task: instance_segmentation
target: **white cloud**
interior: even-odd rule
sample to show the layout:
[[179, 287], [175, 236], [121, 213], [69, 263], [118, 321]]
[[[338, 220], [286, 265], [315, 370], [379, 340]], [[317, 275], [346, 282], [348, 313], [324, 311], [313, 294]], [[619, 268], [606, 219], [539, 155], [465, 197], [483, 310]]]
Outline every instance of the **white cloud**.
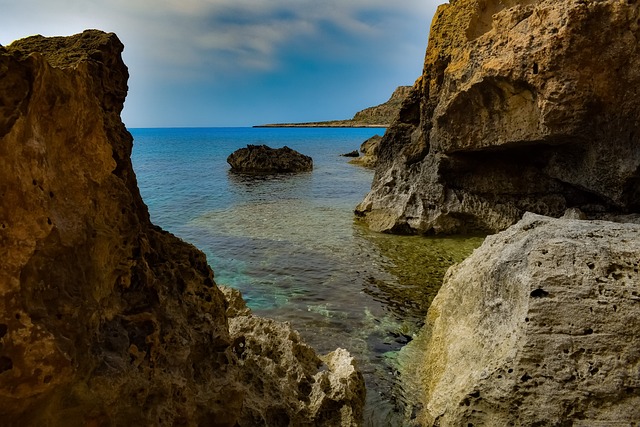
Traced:
[[[278, 53], [289, 43], [304, 38], [325, 37], [328, 44], [330, 38], [322, 34], [322, 29], [330, 26], [352, 37], [376, 37], [383, 30], [385, 17], [426, 15], [434, 9], [434, 1], [416, 0], [393, 2], [385, 0], [201, 0], [95, 0], [0, 0], [3, 13], [0, 18], [1, 44], [32, 33], [61, 34], [77, 32], [87, 27], [116, 31], [123, 37], [133, 39], [128, 43], [138, 43], [148, 47], [152, 58], [168, 60], [175, 58], [197, 60], [202, 54], [224, 52], [227, 58], [236, 55], [239, 64], [249, 67], [254, 66], [270, 68], [276, 66]], [[377, 26], [362, 17], [368, 15], [377, 14], [383, 28]]]
[[[343, 79], [341, 72], [351, 75], [359, 73], [387, 73], [378, 79], [388, 85], [411, 84], [420, 71], [430, 21], [439, 0], [296, 0], [0, 0], [0, 45], [32, 34], [55, 35], [70, 35], [88, 28], [96, 28], [117, 33], [125, 45], [124, 60], [130, 68], [132, 95], [158, 100], [158, 93], [187, 83], [223, 87], [247, 85], [246, 93], [253, 93], [259, 90], [258, 86], [270, 78], [287, 84], [287, 90], [305, 92], [309, 97], [313, 90], [309, 86], [295, 87], [291, 79], [313, 81], [319, 96], [325, 95], [320, 88], [335, 85], [336, 79]], [[292, 70], [313, 73], [301, 78], [284, 74]], [[363, 87], [362, 77], [359, 81], [340, 83], [345, 87]], [[318, 81], [324, 77], [323, 73], [332, 74], [334, 81]], [[335, 68], [320, 70], [323, 61]], [[256, 86], [255, 91], [248, 89], [249, 84]], [[388, 73], [398, 69], [398, 76]], [[137, 98], [127, 102], [138, 104]]]

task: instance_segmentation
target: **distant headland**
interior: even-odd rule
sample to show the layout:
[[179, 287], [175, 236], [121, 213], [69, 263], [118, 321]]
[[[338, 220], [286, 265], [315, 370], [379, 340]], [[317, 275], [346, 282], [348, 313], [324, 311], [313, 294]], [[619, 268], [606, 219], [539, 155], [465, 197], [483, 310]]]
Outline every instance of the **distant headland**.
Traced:
[[399, 86], [385, 103], [376, 106], [370, 107], [356, 113], [352, 119], [301, 123], [283, 123], [258, 125], [252, 126], [257, 128], [266, 127], [343, 127], [366, 128], [384, 128], [389, 127], [396, 116], [404, 100], [407, 96], [411, 88], [410, 86]]

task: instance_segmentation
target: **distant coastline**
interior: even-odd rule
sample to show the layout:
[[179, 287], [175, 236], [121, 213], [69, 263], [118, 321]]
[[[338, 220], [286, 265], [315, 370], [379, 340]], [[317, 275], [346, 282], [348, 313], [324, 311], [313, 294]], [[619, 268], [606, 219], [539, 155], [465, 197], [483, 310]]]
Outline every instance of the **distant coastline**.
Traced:
[[372, 124], [352, 122], [347, 120], [343, 121], [316, 122], [302, 123], [286, 123], [270, 124], [254, 125], [253, 128], [297, 128], [387, 128], [389, 124]]
[[404, 100], [408, 95], [411, 89], [411, 86], [399, 86], [385, 103], [372, 107], [370, 107], [356, 113], [352, 119], [348, 119], [317, 122], [295, 123], [283, 123], [254, 125], [253, 128], [274, 128], [278, 127], [323, 128], [386, 128], [390, 126], [398, 113]]

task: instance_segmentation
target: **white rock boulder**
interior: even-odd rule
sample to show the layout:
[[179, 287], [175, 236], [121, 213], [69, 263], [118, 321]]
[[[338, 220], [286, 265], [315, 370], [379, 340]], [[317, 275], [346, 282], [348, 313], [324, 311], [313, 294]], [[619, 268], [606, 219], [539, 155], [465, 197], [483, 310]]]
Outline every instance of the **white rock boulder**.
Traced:
[[527, 213], [522, 220], [505, 231], [489, 237], [470, 257], [448, 271], [443, 286], [430, 308], [422, 336], [410, 344], [409, 350], [418, 355], [406, 369], [405, 375], [416, 381], [422, 406], [419, 422], [425, 425], [451, 426], [562, 425], [627, 425], [640, 419], [640, 225], [550, 218]]

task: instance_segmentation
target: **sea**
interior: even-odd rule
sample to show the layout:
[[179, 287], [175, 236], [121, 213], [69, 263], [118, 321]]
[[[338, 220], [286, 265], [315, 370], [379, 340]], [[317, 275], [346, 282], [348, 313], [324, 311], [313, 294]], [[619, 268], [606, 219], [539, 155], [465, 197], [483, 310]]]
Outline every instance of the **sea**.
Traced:
[[[206, 254], [217, 284], [239, 289], [254, 314], [288, 322], [322, 355], [339, 347], [346, 348], [357, 360], [367, 385], [365, 426], [401, 426], [410, 418], [416, 405], [406, 405], [397, 357], [402, 347], [410, 342], [423, 324], [426, 312], [441, 283], [446, 269], [472, 252], [483, 240], [481, 236], [452, 237], [398, 236], [372, 232], [355, 217], [354, 209], [370, 189], [374, 171], [348, 163], [349, 158], [340, 155], [358, 149], [365, 140], [385, 130], [378, 128], [134, 128], [129, 130], [134, 138], [132, 161], [142, 196], [149, 209], [152, 222], [193, 244]], [[274, 148], [286, 146], [312, 157], [315, 166], [311, 172], [262, 176], [241, 175], [231, 171], [226, 159], [234, 151], [249, 144], [264, 144]]]

